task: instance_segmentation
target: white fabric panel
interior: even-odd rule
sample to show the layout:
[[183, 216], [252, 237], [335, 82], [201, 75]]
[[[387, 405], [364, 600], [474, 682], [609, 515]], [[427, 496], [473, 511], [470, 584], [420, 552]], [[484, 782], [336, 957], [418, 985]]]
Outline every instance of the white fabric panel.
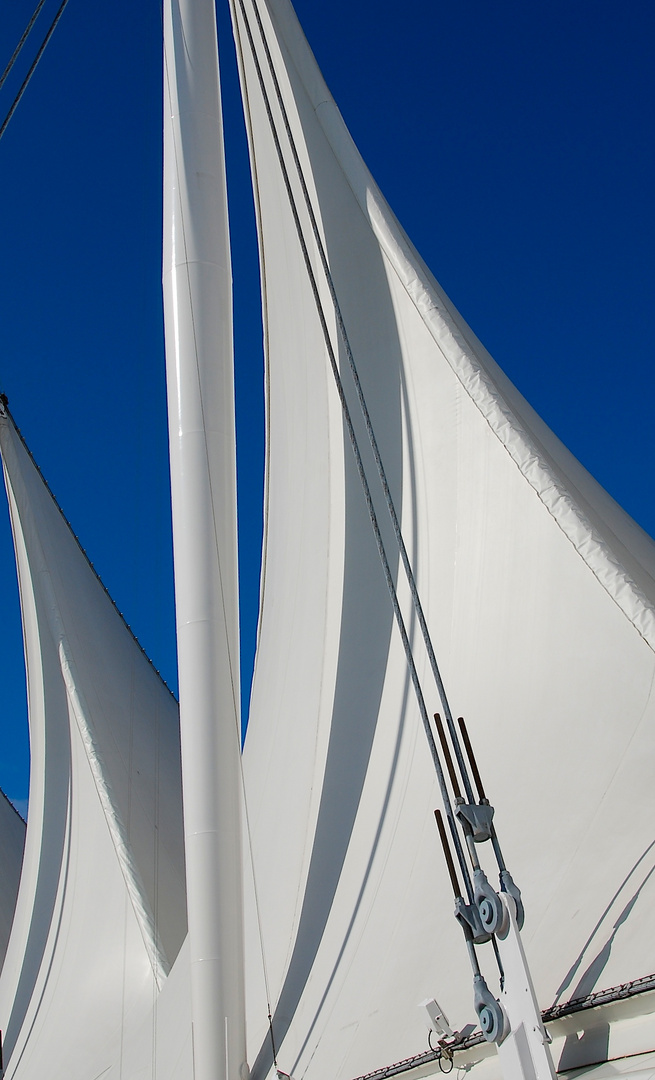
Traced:
[[186, 922], [177, 705], [128, 630], [79, 547], [8, 417], [1, 417], [0, 437], [18, 565], [28, 678], [31, 762], [29, 815], [23, 871], [14, 923], [0, 982], [0, 1027], [3, 1031], [8, 1077], [53, 1075], [53, 1045], [68, 1044], [71, 1053], [61, 1058], [61, 1076], [91, 1076], [119, 1057], [123, 1007], [133, 1023], [152, 1008], [156, 992], [185, 938]]
[[[130, 1076], [134, 1062], [126, 1051], [126, 1033], [145, 1016], [153, 1016], [152, 1006], [157, 994], [156, 981], [134, 909], [129, 900], [82, 740], [71, 717], [71, 748], [72, 781], [69, 790], [69, 814], [65, 832], [61, 869], [40, 968], [20, 1032], [13, 1043], [5, 1075], [20, 1078], [51, 1076], [55, 1080], [101, 1076], [114, 1062]], [[149, 1045], [144, 1039], [141, 1049], [150, 1065], [152, 1032]], [[88, 853], [84, 863], [77, 862], [82, 852]], [[93, 851], [93, 872], [89, 870]]]
[[25, 837], [25, 822], [0, 790], [0, 972], [4, 961], [15, 908], [23, 856]]
[[[655, 758], [654, 545], [569, 455], [511, 386], [443, 295], [399, 228], [353, 146], [286, 0], [268, 0], [259, 10], [370, 412], [452, 705], [467, 718], [510, 868], [524, 892], [527, 914], [524, 938], [541, 1006], [655, 972], [649, 913], [655, 894], [652, 769]], [[326, 351], [256, 71], [240, 0], [233, 9], [249, 125], [264, 284], [269, 434], [259, 643], [244, 760], [260, 923], [280, 1068], [298, 1080], [329, 1075], [356, 1076], [424, 1049], [425, 1029], [417, 1002], [436, 995], [455, 1027], [473, 1020], [471, 975], [432, 816], [439, 795], [331, 377]], [[251, 1], [243, 1], [334, 343], [334, 317]], [[259, 1080], [271, 1067], [258, 926], [249, 925], [249, 1059]], [[340, 366], [393, 569], [398, 561], [343, 355]], [[431, 710], [440, 708], [400, 574], [398, 589]], [[494, 965], [487, 949], [479, 952], [492, 978]]]
[[195, 1080], [192, 1035], [190, 961], [188, 935], [161, 992], [156, 999], [153, 1010], [142, 1017], [140, 1024], [126, 1025], [123, 1031], [123, 1042], [132, 1065], [131, 1072], [121, 1071], [121, 1063], [117, 1062], [107, 1076], [107, 1080], [121, 1080], [129, 1074], [130, 1080]]

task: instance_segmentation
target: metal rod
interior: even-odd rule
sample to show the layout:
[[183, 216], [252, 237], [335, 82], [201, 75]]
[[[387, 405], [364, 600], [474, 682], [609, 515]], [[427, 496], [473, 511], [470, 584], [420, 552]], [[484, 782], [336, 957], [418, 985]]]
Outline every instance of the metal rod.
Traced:
[[442, 845], [444, 855], [448, 870], [455, 899], [462, 899], [462, 894], [457, 877], [454, 863], [441, 813], [439, 809], [435, 809], [434, 813]]
[[480, 975], [481, 973], [473, 941], [468, 937], [466, 937], [466, 941], [470, 960], [474, 975]]
[[463, 716], [459, 717], [458, 722], [469, 762], [478, 792], [478, 797], [481, 802], [486, 799], [486, 796], [467, 730]]
[[497, 943], [495, 936], [492, 936], [491, 940], [499, 972], [500, 980], [500, 986], [501, 992], [504, 988], [505, 974]]
[[467, 823], [463, 828], [467, 844], [467, 847], [474, 871], [480, 869], [480, 865], [478, 857], [475, 842], [470, 828]]
[[496, 857], [499, 870], [502, 871], [506, 870], [506, 867], [495, 828], [492, 825], [492, 832], [491, 839], [494, 852]]
[[461, 798], [461, 793], [456, 773], [442, 723], [439, 713], [435, 713], [434, 718], [439, 738], [454, 792], [455, 798]]

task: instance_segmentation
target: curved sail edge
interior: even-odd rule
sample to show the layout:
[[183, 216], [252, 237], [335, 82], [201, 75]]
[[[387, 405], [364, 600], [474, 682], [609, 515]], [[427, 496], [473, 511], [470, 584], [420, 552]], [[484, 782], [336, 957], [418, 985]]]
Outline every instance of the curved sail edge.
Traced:
[[[28, 681], [31, 763], [29, 811], [23, 868], [12, 929], [0, 982], [0, 1027], [3, 1033], [5, 1076], [26, 1080], [32, 1077], [111, 1074], [126, 1067], [131, 1073], [150, 1061], [157, 1030], [156, 1002], [186, 935], [186, 917], [177, 705], [119, 615], [80, 548], [24, 446], [9, 415], [0, 417], [0, 439], [18, 565]], [[130, 1032], [149, 1025], [149, 1037], [130, 1041]]]

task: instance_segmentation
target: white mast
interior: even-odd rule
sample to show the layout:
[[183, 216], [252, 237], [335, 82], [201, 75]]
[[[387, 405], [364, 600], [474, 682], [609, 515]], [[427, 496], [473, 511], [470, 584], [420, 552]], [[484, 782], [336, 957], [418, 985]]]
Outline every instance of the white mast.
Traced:
[[236, 490], [230, 258], [214, 0], [167, 0], [164, 6], [164, 246], [163, 267], [176, 593], [188, 913], [191, 965], [194, 1071], [195, 1080], [233, 1080], [246, 1074], [240, 826], [240, 769]]

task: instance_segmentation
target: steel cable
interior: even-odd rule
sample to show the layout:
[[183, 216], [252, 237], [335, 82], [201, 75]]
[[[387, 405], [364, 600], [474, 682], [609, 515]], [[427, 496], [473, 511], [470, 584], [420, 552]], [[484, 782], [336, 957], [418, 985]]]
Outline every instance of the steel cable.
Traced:
[[[361, 455], [327, 322], [298, 211], [257, 53], [243, 0], [238, 0], [270, 127], [304, 261], [313, 295], [344, 419], [355, 460], [396, 621], [434, 765], [451, 834], [470, 902], [474, 902], [470, 876], [456, 824], [444, 775], [431, 727], [427, 710], [410, 643], [399, 603]], [[287, 119], [286, 126], [297, 166], [301, 169]], [[267, 55], [271, 62], [255, 3], [253, 3]], [[311, 217], [315, 238], [317, 235], [317, 226], [312, 213]], [[308, 190], [301, 175], [304, 191]], [[336, 295], [332, 298], [336, 306]], [[278, 95], [279, 86], [275, 80]]]
[[[0, 137], [1, 139], [26, 89], [60, 19], [69, 0], [62, 0], [62, 2], [27, 74], [17, 93], [7, 114], [0, 128]], [[11, 64], [13, 67], [13, 58]]]
[[430, 665], [442, 706], [469, 802], [475, 802], [466, 762], [461, 747], [434, 650], [411, 564], [409, 558], [378, 445], [370, 417], [326, 254], [307, 187], [288, 116], [268, 45], [257, 3], [253, 0], [253, 7], [280, 109], [322, 266], [329, 289], [340, 334], [343, 342], [358, 400], [399, 551], [407, 579]]
[[8, 76], [26, 41], [43, 6], [46, 0], [39, 0], [37, 6], [6, 67], [0, 78], [0, 90]]

